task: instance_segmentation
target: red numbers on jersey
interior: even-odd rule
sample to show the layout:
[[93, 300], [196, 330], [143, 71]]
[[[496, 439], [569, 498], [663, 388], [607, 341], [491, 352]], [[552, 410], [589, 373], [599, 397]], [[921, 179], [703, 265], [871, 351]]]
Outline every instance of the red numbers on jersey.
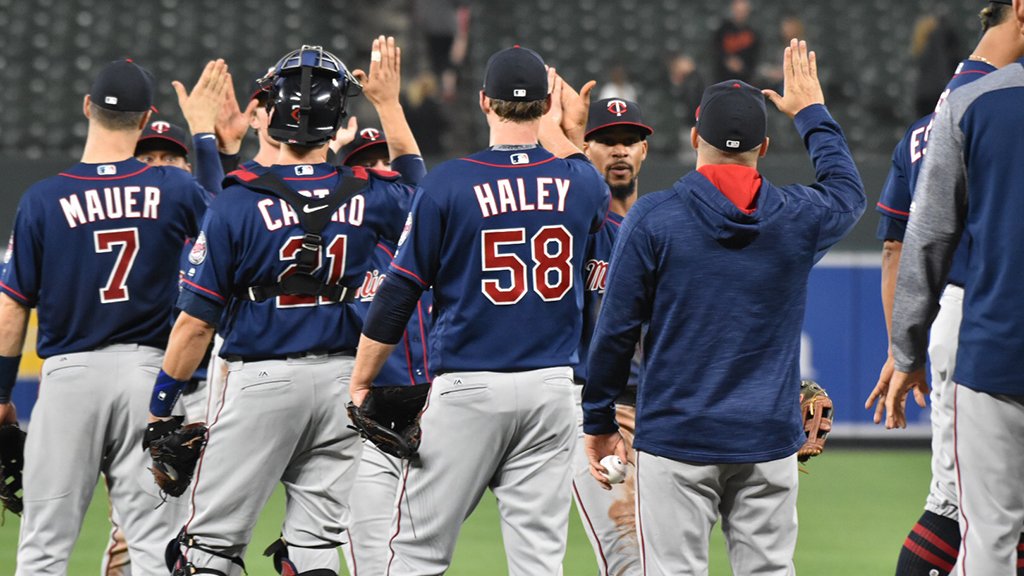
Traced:
[[121, 247], [116, 257], [114, 266], [105, 286], [99, 290], [101, 304], [129, 301], [129, 292], [127, 286], [127, 279], [139, 250], [139, 241], [138, 228], [130, 228], [96, 231], [94, 233], [94, 244], [96, 253], [108, 253], [113, 251], [117, 245]]
[[[329, 264], [328, 284], [335, 284], [339, 282], [345, 273], [345, 259], [347, 243], [347, 237], [343, 235], [336, 235], [327, 245], [326, 251]], [[312, 296], [297, 296], [281, 295], [276, 298], [276, 304], [278, 308], [291, 308], [317, 306], [318, 297]], [[283, 261], [294, 261], [302, 246], [303, 236], [292, 236], [284, 244], [279, 251], [279, 258]], [[278, 282], [296, 272], [297, 264], [291, 264], [278, 276]], [[323, 249], [319, 249], [318, 254], [318, 264], [314, 272], [320, 269], [323, 264]], [[332, 302], [321, 298], [319, 304], [324, 305], [332, 304]]]
[[481, 267], [483, 272], [503, 271], [509, 273], [509, 282], [504, 285], [500, 279], [482, 279], [481, 284], [482, 293], [495, 305], [510, 305], [519, 302], [527, 292], [528, 277], [532, 277], [533, 290], [542, 300], [550, 302], [562, 299], [573, 287], [573, 237], [564, 226], [554, 225], [541, 228], [530, 240], [532, 271], [528, 270], [526, 263], [515, 254], [508, 251], [503, 247], [526, 243], [526, 228], [484, 230], [481, 235], [482, 260]]

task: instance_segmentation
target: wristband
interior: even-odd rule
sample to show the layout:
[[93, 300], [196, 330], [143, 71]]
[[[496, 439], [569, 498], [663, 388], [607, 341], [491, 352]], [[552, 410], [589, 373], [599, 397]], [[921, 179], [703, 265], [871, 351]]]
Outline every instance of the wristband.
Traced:
[[182, 392], [187, 385], [189, 381], [180, 381], [173, 378], [161, 369], [154, 384], [150, 405], [150, 412], [153, 416], [160, 417], [168, 417]]
[[0, 356], [0, 403], [6, 403], [10, 402], [13, 389], [16, 381], [21, 358], [21, 354], [15, 357]]

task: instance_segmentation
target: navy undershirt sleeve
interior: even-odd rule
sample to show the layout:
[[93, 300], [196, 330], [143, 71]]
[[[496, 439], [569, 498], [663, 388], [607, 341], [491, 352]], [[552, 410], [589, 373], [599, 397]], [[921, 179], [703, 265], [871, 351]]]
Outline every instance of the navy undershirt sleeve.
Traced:
[[401, 339], [411, 316], [422, 293], [423, 289], [413, 281], [400, 275], [391, 274], [386, 277], [374, 298], [364, 323], [363, 334], [369, 338], [385, 344], [397, 344]]
[[177, 301], [177, 308], [185, 312], [194, 317], [204, 321], [213, 326], [218, 326], [223, 310], [223, 305], [203, 297], [189, 290], [182, 290]]

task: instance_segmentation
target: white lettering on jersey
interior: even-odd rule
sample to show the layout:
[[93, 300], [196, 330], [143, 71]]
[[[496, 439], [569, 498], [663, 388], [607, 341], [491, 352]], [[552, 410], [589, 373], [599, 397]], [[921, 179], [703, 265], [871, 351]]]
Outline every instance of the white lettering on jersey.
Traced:
[[70, 228], [74, 228], [83, 224], [116, 219], [155, 219], [159, 217], [160, 191], [158, 187], [148, 186], [144, 188], [137, 186], [127, 186], [123, 187], [106, 187], [101, 190], [91, 189], [79, 193], [84, 196], [85, 206], [83, 210], [82, 202], [77, 193], [58, 200]]
[[608, 262], [594, 259], [586, 261], [584, 268], [586, 275], [585, 290], [592, 291], [604, 292], [606, 285], [608, 266]]
[[910, 142], [909, 141], [911, 163], [917, 163], [925, 155], [925, 133], [930, 125], [931, 124], [918, 128], [911, 133]]
[[[501, 179], [496, 181], [497, 199], [490, 183], [475, 184], [473, 188], [483, 218], [511, 212], [538, 211], [555, 211], [564, 212], [571, 181], [567, 179], [547, 177], [537, 177], [535, 187], [535, 192], [532, 196], [532, 201], [528, 193], [525, 180], [521, 178], [515, 179], [515, 187], [511, 179]], [[552, 203], [552, 191], [557, 195], [557, 204]], [[554, 191], [550, 188], [554, 184]]]
[[[257, 202], [257, 208], [261, 215], [264, 225], [268, 231], [274, 231], [287, 226], [295, 226], [299, 225], [298, 213], [285, 201], [280, 199], [265, 198]], [[345, 223], [354, 226], [361, 226], [365, 217], [365, 197], [361, 194], [354, 197], [347, 203], [339, 207], [335, 213], [331, 215], [330, 222]], [[319, 209], [314, 206], [313, 210], [303, 210], [308, 213], [315, 212]], [[305, 205], [304, 209], [310, 207]]]
[[363, 283], [357, 292], [356, 297], [359, 301], [366, 302], [371, 302], [374, 298], [386, 276], [386, 275], [376, 269], [365, 272]]

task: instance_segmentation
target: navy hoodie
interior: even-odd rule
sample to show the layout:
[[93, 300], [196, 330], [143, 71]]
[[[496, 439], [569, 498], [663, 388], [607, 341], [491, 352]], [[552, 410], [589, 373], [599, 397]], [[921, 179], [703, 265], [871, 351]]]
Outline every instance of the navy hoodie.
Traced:
[[811, 155], [816, 173], [816, 184], [777, 187], [763, 178], [750, 213], [741, 210], [699, 172], [690, 172], [669, 189], [640, 197], [624, 221], [612, 258], [604, 301], [589, 356], [589, 378], [583, 392], [584, 430], [588, 435], [615, 432], [614, 401], [627, 382], [634, 346], [645, 326], [644, 357], [638, 393], [635, 448], [654, 455], [695, 463], [750, 463], [774, 460], [794, 454], [805, 440], [799, 408], [799, 341], [806, 300], [807, 280], [813, 264], [854, 226], [866, 207], [863, 186], [840, 128], [822, 105], [812, 105], [798, 113], [794, 121]]

